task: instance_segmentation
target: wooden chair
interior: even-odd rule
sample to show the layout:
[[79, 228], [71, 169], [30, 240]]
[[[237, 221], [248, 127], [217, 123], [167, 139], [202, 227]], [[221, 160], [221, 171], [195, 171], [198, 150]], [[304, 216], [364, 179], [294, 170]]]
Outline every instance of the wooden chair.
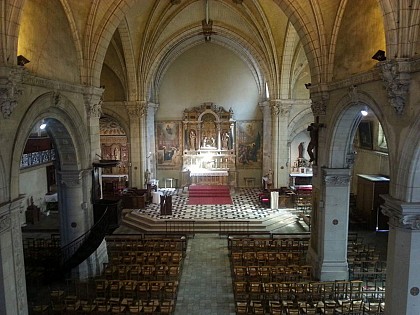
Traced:
[[160, 311], [160, 315], [168, 315], [173, 313], [174, 309], [174, 301], [172, 300], [162, 300], [159, 307]]
[[40, 305], [35, 305], [31, 307], [33, 315], [45, 315], [49, 314], [50, 309], [49, 305], [42, 304]]
[[281, 315], [283, 314], [282, 307], [281, 303], [277, 300], [272, 300], [274, 301], [269, 301], [269, 311], [270, 315]]
[[247, 315], [248, 313], [248, 302], [246, 301], [236, 301], [235, 304], [236, 314], [239, 315]]
[[139, 304], [135, 304], [137, 305], [129, 305], [127, 309], [128, 309], [128, 314], [132, 315], [136, 315], [141, 314], [141, 313], [143, 310], [143, 305]]

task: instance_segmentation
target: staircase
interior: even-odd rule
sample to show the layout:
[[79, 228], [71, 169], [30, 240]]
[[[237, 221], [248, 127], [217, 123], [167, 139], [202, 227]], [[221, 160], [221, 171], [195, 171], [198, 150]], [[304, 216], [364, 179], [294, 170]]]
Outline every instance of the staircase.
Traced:
[[92, 228], [82, 235], [65, 246], [60, 248], [56, 255], [48, 260], [52, 267], [46, 277], [47, 281], [54, 281], [58, 279], [63, 279], [67, 273], [87, 259], [89, 256], [93, 254], [102, 242], [106, 235], [111, 233], [117, 226], [114, 225], [115, 212], [121, 207], [121, 201], [120, 200], [108, 204], [99, 220], [92, 226]]
[[286, 210], [280, 211], [261, 220], [253, 219], [246, 220], [212, 219], [181, 219], [165, 218], [157, 219], [141, 213], [135, 210], [126, 210], [123, 217], [121, 224], [142, 233], [167, 233], [171, 232], [188, 233], [230, 233], [237, 232], [266, 233], [275, 232], [283, 227], [296, 222], [296, 215]]

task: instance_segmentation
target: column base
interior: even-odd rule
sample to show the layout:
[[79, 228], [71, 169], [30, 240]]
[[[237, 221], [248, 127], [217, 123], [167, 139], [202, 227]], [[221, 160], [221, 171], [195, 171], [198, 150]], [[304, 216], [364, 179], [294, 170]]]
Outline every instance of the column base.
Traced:
[[349, 276], [348, 270], [348, 266], [347, 262], [324, 262], [326, 261], [322, 262], [319, 269], [320, 269], [320, 273], [319, 277], [320, 281], [325, 281], [344, 280], [348, 280]]

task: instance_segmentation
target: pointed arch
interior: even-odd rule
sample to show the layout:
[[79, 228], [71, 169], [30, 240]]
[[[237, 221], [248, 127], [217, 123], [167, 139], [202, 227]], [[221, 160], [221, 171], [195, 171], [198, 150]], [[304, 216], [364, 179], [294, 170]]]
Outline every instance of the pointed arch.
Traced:
[[35, 123], [43, 119], [47, 119], [47, 130], [52, 137], [54, 141], [59, 158], [58, 165], [59, 169], [65, 171], [76, 171], [90, 168], [89, 149], [89, 133], [86, 128], [86, 124], [79, 115], [75, 106], [65, 97], [52, 92], [39, 96], [31, 105], [17, 128], [18, 132], [14, 140], [14, 144], [12, 154], [10, 191], [11, 199], [16, 198], [19, 194], [19, 183], [20, 161], [28, 137]]

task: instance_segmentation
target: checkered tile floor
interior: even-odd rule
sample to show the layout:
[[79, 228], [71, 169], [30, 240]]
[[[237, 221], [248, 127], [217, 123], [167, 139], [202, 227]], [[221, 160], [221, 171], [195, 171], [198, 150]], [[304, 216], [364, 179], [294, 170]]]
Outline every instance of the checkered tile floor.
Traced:
[[233, 204], [229, 205], [188, 205], [188, 192], [183, 192], [179, 189], [170, 188], [166, 189], [161, 189], [162, 193], [172, 194], [172, 216], [164, 216], [160, 215], [160, 204], [150, 204], [144, 209], [138, 210], [140, 213], [145, 214], [155, 219], [205, 219], [264, 219], [272, 215], [284, 212], [284, 209], [272, 209], [263, 207], [258, 200], [258, 194], [261, 190], [257, 188], [241, 188], [231, 194]]

